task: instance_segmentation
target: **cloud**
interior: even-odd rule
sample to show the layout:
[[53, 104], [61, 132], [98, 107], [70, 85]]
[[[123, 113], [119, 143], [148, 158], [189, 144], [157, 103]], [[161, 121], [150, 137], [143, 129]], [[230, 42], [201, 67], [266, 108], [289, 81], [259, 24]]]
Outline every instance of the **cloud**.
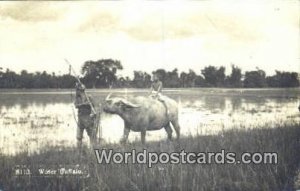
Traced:
[[261, 28], [262, 28], [257, 16], [252, 18], [244, 15], [238, 9], [231, 12], [201, 6], [197, 3], [190, 4], [186, 3], [174, 7], [162, 2], [152, 2], [149, 4], [131, 5], [133, 4], [107, 2], [103, 3], [94, 3], [88, 2], [86, 3], [74, 2], [6, 2], [0, 4], [0, 16], [23, 22], [32, 22], [57, 21], [61, 23], [65, 23], [64, 26], [69, 27], [83, 33], [93, 32], [110, 34], [122, 32], [134, 39], [141, 41], [154, 42], [170, 39], [182, 39], [197, 36], [204, 37], [211, 34], [224, 35], [234, 41], [251, 42], [261, 39], [263, 35]]
[[181, 4], [177, 6], [168, 6], [169, 4], [162, 6], [157, 6], [162, 4], [156, 4], [152, 11], [145, 12], [139, 15], [135, 14], [136, 17], [140, 17], [135, 22], [128, 25], [123, 25], [123, 31], [133, 38], [142, 41], [160, 41], [163, 39], [178, 39], [191, 38], [195, 36], [202, 38], [214, 35], [219, 36], [223, 36], [232, 42], [249, 43], [253, 43], [259, 41], [268, 39], [270, 29], [283, 28], [292, 26], [299, 28], [299, 8], [295, 4], [297, 3], [288, 3], [283, 5], [276, 3], [250, 3], [252, 2], [234, 4], [227, 3], [219, 5], [212, 2], [201, 3], [193, 2]]
[[164, 30], [161, 20], [162, 19], [157, 16], [159, 15], [155, 15], [151, 16], [147, 16], [147, 17], [142, 19], [142, 20], [130, 25], [123, 25], [122, 27], [122, 31], [132, 38], [142, 41], [158, 41], [162, 40], [163, 36], [163, 28]]
[[54, 6], [54, 4], [49, 2], [2, 2], [0, 5], [0, 16], [4, 18], [8, 18], [19, 21], [26, 22], [31, 22], [50, 21], [54, 21], [58, 19], [62, 16], [64, 10], [59, 6]]
[[79, 25], [78, 30], [81, 32], [95, 31], [96, 32], [115, 32], [118, 30], [119, 30], [120, 19], [119, 15], [110, 13], [111, 12], [105, 11], [99, 11], [97, 13], [87, 17], [84, 22]]
[[258, 21], [247, 18], [242, 17], [238, 18], [233, 15], [229, 15], [224, 13], [212, 13], [211, 11], [209, 15], [204, 12], [200, 13], [189, 13], [185, 15], [172, 15], [172, 17], [166, 14], [164, 15], [160, 14], [154, 15], [147, 15], [141, 20], [133, 25], [124, 27], [124, 31], [133, 38], [144, 41], [160, 41], [163, 39], [180, 39], [189, 38], [195, 36], [203, 36], [210, 35], [213, 33], [218, 35], [220, 34], [225, 35], [232, 40], [239, 41], [252, 42], [258, 40], [262, 38], [262, 33], [261, 26]]

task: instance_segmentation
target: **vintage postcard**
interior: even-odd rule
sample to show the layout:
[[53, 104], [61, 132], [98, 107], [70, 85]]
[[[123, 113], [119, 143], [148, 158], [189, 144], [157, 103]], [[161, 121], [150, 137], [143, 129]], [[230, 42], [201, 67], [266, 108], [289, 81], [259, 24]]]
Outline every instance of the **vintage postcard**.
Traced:
[[247, 1], [241, 0], [213, 1], [136, 1], [0, 1], [0, 191], [5, 190], [131, 190], [160, 191], [211, 190], [215, 191], [236, 190], [300, 190], [300, 74], [300, 43], [299, 33], [300, 4], [298, 0]]

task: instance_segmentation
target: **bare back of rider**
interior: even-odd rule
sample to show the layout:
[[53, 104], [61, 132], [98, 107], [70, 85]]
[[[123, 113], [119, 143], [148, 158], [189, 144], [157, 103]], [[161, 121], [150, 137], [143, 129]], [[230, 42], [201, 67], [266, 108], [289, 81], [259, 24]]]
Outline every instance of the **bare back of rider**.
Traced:
[[162, 86], [162, 82], [158, 80], [156, 80], [152, 83], [151, 88], [151, 92], [150, 96], [153, 98], [158, 98], [158, 100], [161, 96]]
[[166, 109], [166, 114], [168, 118], [169, 116], [169, 110], [164, 99], [164, 96], [161, 94], [162, 90], [162, 82], [160, 80], [156, 79], [155, 79], [151, 86], [151, 90], [150, 97], [154, 99], [156, 99], [161, 102], [162, 102]]

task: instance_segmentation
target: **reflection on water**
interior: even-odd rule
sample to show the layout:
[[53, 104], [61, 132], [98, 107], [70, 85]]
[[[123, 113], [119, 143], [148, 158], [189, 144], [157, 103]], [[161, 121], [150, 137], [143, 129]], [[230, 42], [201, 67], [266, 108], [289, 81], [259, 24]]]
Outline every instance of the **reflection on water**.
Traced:
[[[173, 90], [167, 91], [164, 93], [177, 101], [179, 105], [179, 122], [181, 126], [182, 135], [210, 134], [215, 133], [231, 128], [254, 128], [268, 123], [268, 127], [272, 127], [279, 123], [291, 123], [300, 121], [300, 116], [297, 108], [300, 90], [294, 89], [233, 90], [229, 89], [188, 89], [183, 90]], [[12, 92], [8, 91], [0, 93], [0, 153], [9, 154], [15, 154], [21, 151], [26, 151], [30, 154], [39, 151], [48, 146], [73, 146], [76, 142], [76, 122], [74, 119], [76, 111], [72, 103], [71, 91], [49, 92]], [[121, 138], [123, 130], [123, 122], [121, 118], [115, 115], [110, 115], [104, 113], [101, 118], [101, 122], [103, 139], [107, 142], [116, 142]], [[158, 131], [147, 132], [146, 140], [158, 140], [167, 138], [165, 131], [163, 129]], [[146, 91], [134, 91], [114, 90], [114, 96], [147, 95]], [[89, 92], [99, 104], [104, 99], [108, 91], [96, 91]], [[132, 132], [129, 137], [129, 141], [140, 140], [139, 133]], [[85, 132], [84, 137], [85, 144], [88, 144], [88, 138]]]

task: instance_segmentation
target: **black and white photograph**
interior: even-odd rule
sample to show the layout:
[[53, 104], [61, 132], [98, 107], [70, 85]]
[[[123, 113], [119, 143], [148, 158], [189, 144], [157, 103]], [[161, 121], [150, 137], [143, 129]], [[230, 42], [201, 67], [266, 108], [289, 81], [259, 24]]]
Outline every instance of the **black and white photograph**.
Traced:
[[26, 190], [31, 191], [207, 191], [300, 191], [300, 0], [204, 0], [196, 1], [105, 0], [101, 1], [0, 1], [0, 191]]

